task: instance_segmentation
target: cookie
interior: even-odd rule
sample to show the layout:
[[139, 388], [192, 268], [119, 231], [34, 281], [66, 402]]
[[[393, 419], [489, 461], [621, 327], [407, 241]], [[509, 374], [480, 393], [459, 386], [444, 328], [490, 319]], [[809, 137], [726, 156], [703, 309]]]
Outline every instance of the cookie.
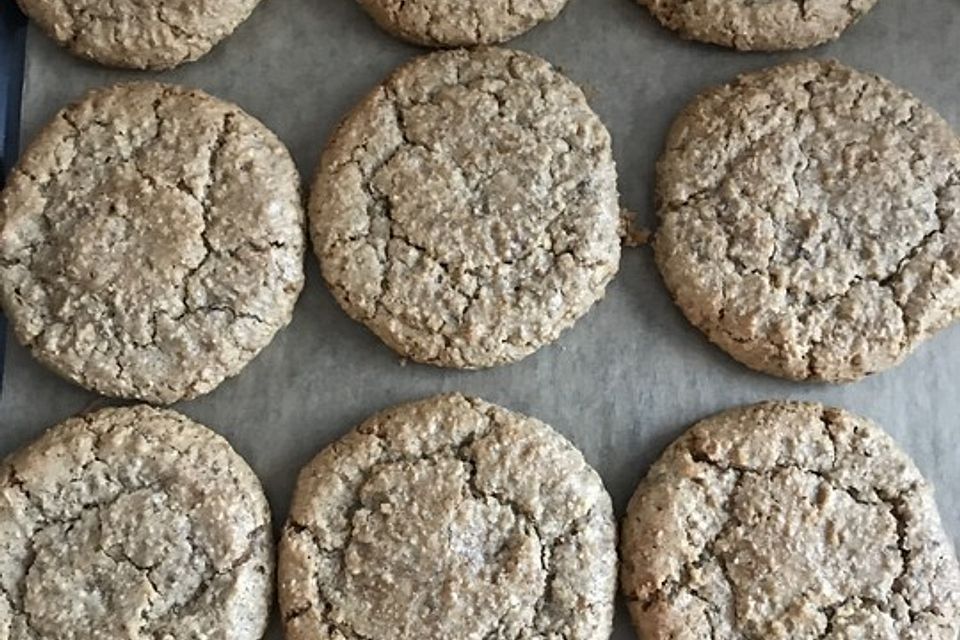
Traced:
[[730, 0], [638, 0], [666, 27], [677, 32], [684, 38], [750, 51], [770, 51], [804, 49], [836, 39], [874, 6], [878, 0]]
[[88, 0], [16, 0], [22, 9], [47, 35], [76, 55], [113, 67], [160, 70], [173, 68], [182, 63], [198, 59], [235, 30], [253, 11], [260, 0], [165, 0], [161, 2], [144, 2], [140, 0], [112, 0], [108, 3], [99, 3]]
[[628, 506], [622, 533], [622, 584], [637, 631], [643, 640], [735, 638], [792, 639], [955, 640], [960, 629], [960, 570], [951, 544], [943, 531], [931, 489], [912, 462], [885, 433], [869, 421], [841, 410], [806, 403], [772, 402], [732, 410], [700, 422], [670, 446], [641, 483]]
[[554, 19], [566, 5], [567, 0], [443, 0], [358, 0], [360, 4], [383, 29], [396, 36], [420, 45], [442, 47], [452, 47], [497, 44], [518, 36], [543, 22]]
[[609, 133], [588, 106], [581, 90], [541, 59], [525, 53], [501, 49], [441, 51], [406, 64], [369, 95], [340, 125], [323, 153], [308, 208], [314, 244], [324, 276], [340, 305], [403, 356], [425, 363], [462, 368], [487, 367], [517, 361], [553, 340], [598, 301], [619, 267], [618, 196]]
[[42, 362], [74, 382], [107, 395], [168, 403], [206, 393], [243, 368], [289, 320], [303, 282], [304, 229], [297, 171], [286, 149], [263, 125], [236, 107], [200, 92], [161, 84], [130, 84], [93, 91], [81, 101], [62, 110], [24, 153], [0, 199], [0, 296], [17, 337]]
[[832, 62], [803, 61], [745, 75], [731, 84], [702, 94], [685, 109], [673, 125], [658, 170], [657, 189], [660, 224], [655, 245], [656, 259], [669, 291], [688, 319], [734, 358], [755, 369], [791, 379], [850, 381], [897, 364], [924, 340], [952, 322], [960, 310], [960, 143], [946, 121], [911, 95], [887, 81]]
[[5, 597], [0, 600], [0, 633], [5, 638], [230, 638], [234, 640], [259, 640], [265, 631], [273, 590], [273, 545], [268, 505], [257, 477], [222, 437], [174, 412], [137, 406], [109, 409], [67, 420], [3, 462], [0, 471], [0, 581]]
[[598, 475], [570, 443], [543, 423], [476, 399], [450, 394], [403, 405], [376, 415], [316, 456], [301, 472], [280, 544], [278, 565], [280, 606], [288, 640], [363, 638], [367, 640], [555, 638], [607, 640], [611, 631], [616, 574], [616, 534], [611, 502]]

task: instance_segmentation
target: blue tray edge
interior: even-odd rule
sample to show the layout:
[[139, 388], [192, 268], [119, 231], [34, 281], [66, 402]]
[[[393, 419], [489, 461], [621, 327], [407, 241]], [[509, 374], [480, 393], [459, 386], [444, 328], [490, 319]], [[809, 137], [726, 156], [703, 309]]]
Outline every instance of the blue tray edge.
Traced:
[[[20, 125], [27, 25], [27, 20], [13, 1], [0, 2], [0, 188], [5, 182], [6, 176], [18, 158], [20, 142]], [[5, 318], [0, 311], [0, 394], [2, 394], [5, 355], [7, 335]]]

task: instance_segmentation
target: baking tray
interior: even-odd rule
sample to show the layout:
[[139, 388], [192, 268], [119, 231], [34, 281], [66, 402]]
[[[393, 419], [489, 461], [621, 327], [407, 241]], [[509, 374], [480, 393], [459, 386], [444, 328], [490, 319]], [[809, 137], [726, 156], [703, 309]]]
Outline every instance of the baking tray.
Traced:
[[[17, 157], [19, 148], [21, 94], [23, 83], [25, 44], [27, 25], [26, 19], [13, 2], [5, 2], [0, 7], [0, 188], [2, 188], [7, 174]], [[0, 311], [0, 395], [2, 395], [6, 325], [4, 316]]]
[[[956, 542], [960, 527], [960, 326], [948, 329], [897, 368], [855, 384], [837, 386], [791, 383], [749, 371], [708, 343], [675, 309], [655, 269], [649, 246], [624, 252], [621, 271], [602, 302], [555, 344], [514, 365], [482, 372], [459, 372], [403, 363], [364, 328], [348, 319], [325, 289], [312, 256], [308, 256], [307, 283], [291, 324], [243, 373], [207, 396], [175, 407], [224, 434], [251, 464], [264, 482], [277, 524], [284, 518], [297, 471], [314, 453], [373, 412], [391, 404], [449, 390], [463, 391], [541, 418], [569, 437], [601, 473], [621, 513], [636, 483], [662, 449], [695, 420], [730, 406], [777, 397], [816, 400], [850, 409], [879, 421], [915, 459], [937, 490], [944, 523]], [[837, 42], [808, 52], [772, 55], [744, 54], [682, 41], [661, 27], [633, 0], [572, 0], [560, 18], [510, 43], [550, 59], [587, 90], [589, 100], [613, 133], [623, 206], [635, 211], [644, 225], [653, 226], [652, 189], [654, 164], [671, 119], [697, 92], [742, 72], [805, 56], [835, 57], [852, 66], [879, 73], [914, 92], [960, 128], [960, 3], [955, 0], [885, 0]], [[265, 122], [288, 144], [304, 176], [311, 176], [321, 147], [339, 118], [392, 68], [424, 50], [400, 42], [377, 29], [352, 0], [264, 0], [249, 21], [201, 61], [164, 74], [111, 71], [70, 57], [33, 28], [28, 35], [22, 133], [27, 140], [62, 106], [88, 88], [120, 80], [155, 79], [197, 86], [239, 104]], [[9, 340], [5, 391], [0, 401], [0, 450], [7, 453], [73, 413], [109, 402], [57, 378]], [[614, 639], [634, 638], [621, 605]], [[268, 638], [281, 638], [275, 623]]]

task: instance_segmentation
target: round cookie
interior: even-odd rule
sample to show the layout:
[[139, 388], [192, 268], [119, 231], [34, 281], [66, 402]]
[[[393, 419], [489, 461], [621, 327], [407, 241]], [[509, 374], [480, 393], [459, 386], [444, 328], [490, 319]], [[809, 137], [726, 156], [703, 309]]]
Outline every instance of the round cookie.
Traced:
[[394, 35], [414, 43], [427, 46], [452, 47], [497, 44], [518, 36], [543, 22], [554, 19], [566, 5], [567, 0], [454, 0], [358, 0], [360, 4], [383, 29]]
[[616, 534], [611, 502], [598, 475], [570, 443], [543, 423], [476, 399], [450, 394], [400, 406], [376, 415], [319, 454], [301, 472], [279, 548], [279, 595], [288, 640], [363, 638], [367, 640], [553, 638], [607, 640], [611, 631], [617, 567]]
[[816, 404], [773, 402], [736, 409], [702, 421], [670, 446], [639, 486], [629, 504], [622, 531], [622, 585], [638, 633], [644, 640], [733, 638], [751, 640], [869, 638], [873, 640], [955, 640], [960, 629], [960, 570], [952, 547], [941, 525], [931, 490], [914, 465], [886, 434], [866, 419]]
[[93, 0], [16, 0], [23, 11], [44, 31], [57, 42], [76, 55], [110, 66], [140, 69], [168, 70], [182, 63], [198, 59], [235, 30], [253, 11], [260, 0], [164, 0], [160, 2], [145, 2], [141, 0], [112, 0], [108, 2]]
[[15, 333], [39, 360], [74, 382], [107, 395], [167, 403], [203, 394], [242, 369], [289, 321], [303, 282], [304, 221], [297, 171], [286, 149], [262, 124], [236, 107], [200, 92], [161, 84], [130, 84], [95, 91], [60, 112], [24, 153], [0, 199], [0, 295]]
[[836, 39], [874, 6], [878, 0], [717, 0], [638, 0], [666, 27], [677, 32], [684, 38], [750, 51], [771, 51], [805, 49]]
[[0, 600], [0, 633], [5, 638], [230, 638], [234, 640], [259, 640], [265, 631], [273, 593], [274, 552], [268, 504], [256, 475], [222, 437], [174, 412], [137, 406], [109, 409], [67, 420], [3, 462], [0, 472], [0, 585], [6, 597]]
[[421, 57], [400, 68], [360, 104], [336, 130], [322, 157], [308, 207], [314, 244], [324, 276], [341, 306], [402, 355], [423, 363], [462, 368], [488, 367], [516, 361], [554, 340], [599, 300], [619, 267], [618, 196], [609, 133], [588, 106], [581, 90], [540, 58], [503, 48], [441, 52]]
[[960, 310], [960, 143], [946, 121], [911, 95], [879, 77], [863, 74], [834, 62], [803, 61], [745, 75], [731, 84], [702, 94], [685, 109], [673, 125], [658, 167], [657, 196], [661, 222], [655, 245], [656, 259], [669, 291], [688, 319], [734, 358], [755, 369], [786, 378], [837, 381], [854, 380], [895, 365], [924, 340], [952, 322]]

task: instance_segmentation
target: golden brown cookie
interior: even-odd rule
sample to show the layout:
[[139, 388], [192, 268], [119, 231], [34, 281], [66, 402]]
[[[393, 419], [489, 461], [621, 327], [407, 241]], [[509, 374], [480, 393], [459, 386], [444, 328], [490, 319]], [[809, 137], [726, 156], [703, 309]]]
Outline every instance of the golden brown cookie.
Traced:
[[0, 199], [0, 298], [17, 337], [40, 361], [74, 382], [108, 395], [166, 404], [208, 392], [226, 378], [237, 374], [289, 321], [303, 282], [304, 229], [297, 171], [287, 150], [268, 129], [237, 107], [198, 91], [147, 82], [97, 90], [60, 112], [23, 154]]
[[281, 611], [289, 640], [364, 638], [368, 640], [439, 640], [453, 638], [566, 638], [570, 640], [607, 640], [611, 631], [616, 574], [615, 528], [610, 500], [599, 477], [573, 445], [543, 423], [475, 399], [450, 394], [400, 406], [374, 416], [322, 452], [301, 471], [279, 552], [279, 587]]
[[495, 44], [504, 42], [529, 30], [541, 23], [555, 18], [566, 5], [567, 0], [358, 0], [360, 4], [384, 30], [414, 43], [429, 46], [452, 47]]
[[655, 240], [656, 259], [669, 291], [688, 319], [734, 358], [757, 370], [792, 379], [848, 381], [894, 366], [925, 340], [955, 320], [960, 308], [960, 140], [941, 117], [907, 92], [882, 79], [833, 62], [800, 61], [745, 75], [730, 84], [701, 94], [678, 116], [658, 166], [657, 193], [661, 223]]
[[627, 508], [622, 537], [622, 584], [639, 636], [645, 640], [734, 638], [780, 640], [869, 638], [873, 640], [955, 640], [960, 629], [960, 572], [952, 545], [942, 528], [931, 488], [910, 460], [885, 433], [869, 421], [840, 410], [807, 403], [771, 402], [735, 409], [700, 422], [670, 446], [641, 483]]
[[599, 300], [619, 267], [620, 250], [618, 197], [610, 137], [579, 88], [542, 59], [505, 48], [440, 52], [412, 60], [377, 88], [341, 123], [323, 154], [308, 206], [314, 245], [325, 278], [341, 306], [402, 355], [420, 362], [460, 368], [481, 368], [517, 361], [556, 339]]
[[229, 638], [233, 640], [259, 640], [265, 631], [273, 593], [274, 551], [268, 504], [256, 475], [222, 437], [174, 412], [136, 406], [104, 410], [65, 421], [5, 460], [0, 468], [0, 585], [5, 597], [0, 600], [0, 631], [5, 638]]
[[836, 39], [874, 6], [877, 0], [640, 0], [662, 24], [686, 38], [746, 50], [771, 51], [809, 48]]
[[247, 18], [257, 5], [259, 0], [85, 0], [16, 0], [24, 12], [53, 39], [76, 55], [110, 66], [140, 69], [167, 69], [201, 57], [232, 32]]

